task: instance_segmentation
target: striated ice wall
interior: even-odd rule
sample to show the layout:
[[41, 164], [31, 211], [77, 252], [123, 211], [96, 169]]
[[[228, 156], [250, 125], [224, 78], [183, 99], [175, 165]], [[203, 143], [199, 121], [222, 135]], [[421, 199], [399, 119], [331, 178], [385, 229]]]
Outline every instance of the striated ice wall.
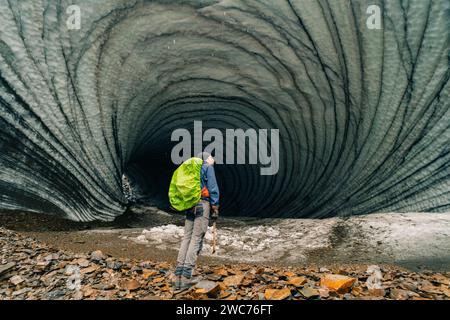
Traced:
[[[0, 207], [30, 210], [62, 215], [75, 220], [110, 220], [123, 212], [126, 202], [122, 189], [122, 175], [126, 173], [136, 181], [144, 180], [150, 197], [163, 203], [166, 198], [168, 180], [174, 167], [170, 162], [171, 132], [177, 128], [192, 126], [193, 120], [202, 120], [206, 128], [275, 128], [280, 130], [279, 173], [272, 176], [260, 176], [256, 166], [216, 165], [222, 192], [222, 213], [233, 215], [317, 217], [390, 211], [448, 211], [450, 207], [450, 93], [449, 75], [450, 1], [444, 0], [378, 1], [319, 0], [203, 1], [83, 0], [0, 0]], [[375, 4], [381, 12], [381, 28], [376, 28], [376, 11], [367, 9]]]

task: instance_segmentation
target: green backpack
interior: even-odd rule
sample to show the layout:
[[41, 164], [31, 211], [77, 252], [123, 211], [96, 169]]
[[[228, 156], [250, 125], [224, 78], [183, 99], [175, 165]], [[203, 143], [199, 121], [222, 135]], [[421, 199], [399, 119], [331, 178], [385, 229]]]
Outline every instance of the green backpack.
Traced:
[[183, 211], [192, 208], [200, 201], [201, 193], [201, 183], [200, 179], [203, 160], [194, 156], [182, 163], [175, 171], [172, 177], [168, 194], [170, 203], [172, 207], [179, 211]]

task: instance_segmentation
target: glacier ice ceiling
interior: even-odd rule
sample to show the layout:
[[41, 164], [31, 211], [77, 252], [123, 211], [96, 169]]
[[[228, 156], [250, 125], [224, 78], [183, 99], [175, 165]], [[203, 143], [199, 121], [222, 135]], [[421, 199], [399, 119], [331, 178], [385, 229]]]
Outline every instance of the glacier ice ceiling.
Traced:
[[[222, 190], [222, 214], [247, 216], [320, 217], [379, 212], [450, 211], [450, 70], [449, 66], [450, 4], [449, 0], [371, 1], [324, 0], [204, 1], [81, 0], [77, 1], [33, 0], [0, 0], [0, 208], [28, 210], [61, 215], [74, 220], [110, 220], [124, 212], [127, 203], [122, 188], [123, 173], [141, 185], [155, 202], [166, 202], [168, 181], [175, 166], [170, 162], [171, 134], [176, 128], [190, 128], [196, 119], [208, 128], [277, 128], [280, 136], [279, 173], [272, 176], [260, 176], [257, 166], [237, 165], [217, 165], [217, 176]], [[381, 8], [381, 29], [367, 28], [368, 6], [374, 4]], [[68, 28], [68, 7], [74, 4], [80, 7], [80, 29]]]

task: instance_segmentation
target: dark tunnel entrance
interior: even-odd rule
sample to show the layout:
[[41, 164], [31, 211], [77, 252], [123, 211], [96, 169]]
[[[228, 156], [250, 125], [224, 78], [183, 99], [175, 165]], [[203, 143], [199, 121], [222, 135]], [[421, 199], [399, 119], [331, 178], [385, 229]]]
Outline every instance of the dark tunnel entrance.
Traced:
[[[127, 178], [132, 191], [132, 201], [141, 202], [152, 205], [164, 210], [169, 209], [168, 191], [171, 178], [178, 165], [172, 158], [172, 149], [181, 143], [181, 138], [171, 142], [172, 133], [178, 129], [186, 129], [191, 135], [190, 156], [196, 156], [194, 140], [201, 136], [202, 151], [212, 142], [221, 143], [223, 147], [223, 157], [219, 156], [214, 149], [213, 154], [216, 158], [215, 170], [220, 192], [221, 216], [252, 216], [265, 217], [286, 216], [287, 204], [280, 197], [284, 189], [283, 177], [286, 163], [283, 164], [281, 132], [276, 151], [271, 143], [271, 130], [278, 129], [271, 121], [270, 117], [255, 109], [247, 102], [237, 100], [216, 98], [203, 101], [188, 101], [178, 102], [168, 108], [167, 113], [163, 111], [158, 119], [152, 118], [152, 127], [142, 139], [142, 144], [136, 148], [134, 155], [126, 166], [124, 174]], [[222, 135], [223, 141], [216, 141], [215, 137], [204, 136], [211, 128]], [[270, 165], [274, 166], [275, 160], [278, 167], [275, 174], [261, 174], [265, 167], [267, 172]], [[230, 163], [228, 146], [232, 140], [234, 163]], [[246, 135], [243, 143], [235, 136], [231, 136], [230, 129], [237, 135], [242, 132]], [[258, 157], [265, 147], [266, 163], [260, 163]], [[251, 160], [250, 152], [257, 150], [256, 159]], [[201, 124], [200, 136], [194, 124]], [[237, 164], [239, 156], [243, 157], [238, 161], [245, 162]], [[260, 136], [260, 128], [265, 135]], [[264, 145], [261, 141], [266, 141], [268, 145]], [[244, 146], [243, 154], [240, 146]]]

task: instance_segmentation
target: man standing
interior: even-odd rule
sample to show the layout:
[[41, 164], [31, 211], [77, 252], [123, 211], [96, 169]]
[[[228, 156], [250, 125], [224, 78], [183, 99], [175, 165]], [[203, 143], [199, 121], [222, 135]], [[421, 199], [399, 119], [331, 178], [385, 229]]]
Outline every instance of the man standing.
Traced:
[[174, 276], [175, 289], [184, 289], [193, 285], [198, 281], [191, 276], [195, 267], [197, 258], [202, 248], [204, 237], [210, 222], [215, 222], [219, 214], [219, 192], [214, 169], [214, 159], [209, 153], [203, 152], [197, 156], [203, 160], [200, 177], [201, 187], [201, 198], [198, 204], [185, 212], [186, 216], [184, 232], [184, 236], [177, 259], [177, 264]]

